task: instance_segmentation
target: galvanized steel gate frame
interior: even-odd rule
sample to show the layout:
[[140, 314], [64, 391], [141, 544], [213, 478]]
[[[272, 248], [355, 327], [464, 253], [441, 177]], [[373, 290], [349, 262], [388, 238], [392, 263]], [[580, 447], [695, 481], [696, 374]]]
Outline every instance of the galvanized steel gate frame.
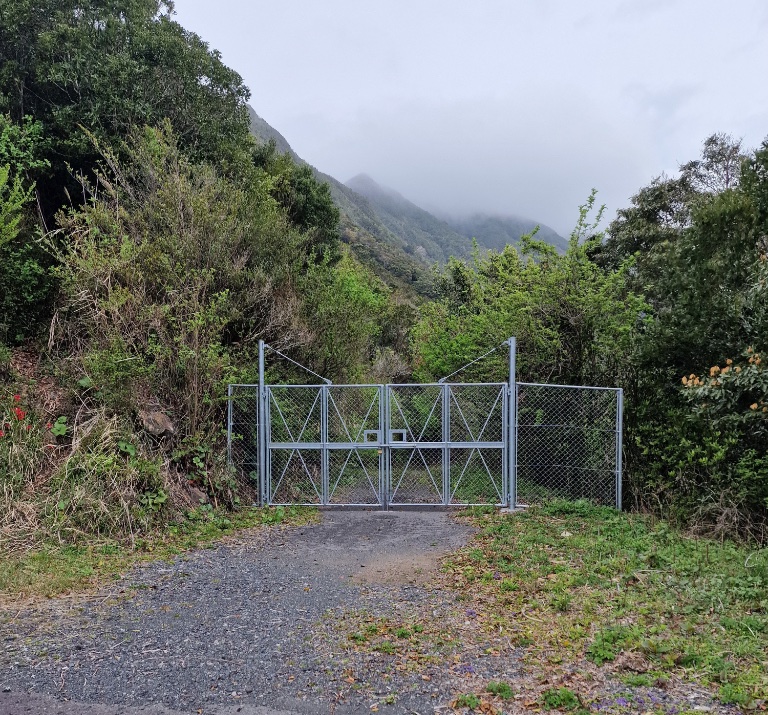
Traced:
[[[335, 385], [323, 378], [324, 385], [267, 385], [264, 378], [265, 343], [259, 342], [259, 385], [228, 385], [228, 463], [255, 476], [259, 482], [260, 502], [265, 505], [291, 504], [380, 507], [492, 504], [505, 507], [524, 507], [546, 493], [574, 498], [585, 497], [621, 508], [622, 432], [622, 389], [521, 383], [515, 381], [516, 340], [512, 338], [505, 342], [509, 348], [509, 381], [504, 383], [429, 383], [373, 385]], [[257, 390], [257, 415], [245, 412], [251, 426], [239, 424], [234, 408], [239, 392]], [[363, 401], [354, 425], [343, 401], [363, 394]], [[293, 421], [285, 413], [305, 394], [309, 396]], [[289, 492], [291, 464], [301, 476], [300, 489]], [[251, 461], [253, 450], [242, 450], [244, 438], [256, 443], [256, 462]], [[359, 481], [340, 486], [346, 470], [348, 483], [355, 470]], [[256, 422], [257, 434], [243, 438]], [[414, 415], [427, 418], [414, 425]], [[483, 393], [490, 395], [484, 402], [477, 397]]]

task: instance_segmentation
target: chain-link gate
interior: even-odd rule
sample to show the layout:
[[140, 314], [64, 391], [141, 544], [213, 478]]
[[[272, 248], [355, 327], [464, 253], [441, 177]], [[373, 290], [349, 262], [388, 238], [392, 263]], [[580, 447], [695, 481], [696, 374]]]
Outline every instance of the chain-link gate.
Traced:
[[[229, 385], [228, 456], [231, 466], [258, 481], [262, 503], [359, 506], [454, 505], [488, 504], [503, 506], [520, 506], [556, 497], [584, 498], [621, 508], [621, 480], [622, 392], [618, 389], [520, 383], [454, 383], [374, 385], [266, 385], [262, 379], [261, 385]], [[514, 376], [514, 339], [510, 339], [510, 376]], [[260, 375], [264, 369], [264, 344], [260, 349]]]

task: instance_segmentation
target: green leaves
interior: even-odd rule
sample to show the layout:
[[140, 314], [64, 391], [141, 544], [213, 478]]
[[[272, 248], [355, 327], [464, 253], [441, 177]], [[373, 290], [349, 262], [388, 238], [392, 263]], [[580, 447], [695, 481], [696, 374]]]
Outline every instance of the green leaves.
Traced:
[[[552, 247], [529, 236], [522, 239], [520, 252], [509, 245], [501, 252], [476, 257], [471, 264], [452, 259], [439, 282], [442, 298], [422, 308], [420, 320], [412, 332], [412, 344], [416, 357], [418, 378], [428, 380], [443, 377], [514, 335], [518, 342], [518, 374], [523, 379], [577, 384], [616, 385], [629, 373], [633, 337], [646, 306], [640, 297], [627, 290], [625, 283], [625, 266], [615, 271], [602, 270], [590, 260], [589, 252], [599, 239], [589, 215], [594, 206], [594, 194], [583, 208], [566, 255], [559, 255]], [[464, 371], [460, 379], [491, 381], [505, 380], [507, 371], [506, 350], [499, 350], [496, 354]]]

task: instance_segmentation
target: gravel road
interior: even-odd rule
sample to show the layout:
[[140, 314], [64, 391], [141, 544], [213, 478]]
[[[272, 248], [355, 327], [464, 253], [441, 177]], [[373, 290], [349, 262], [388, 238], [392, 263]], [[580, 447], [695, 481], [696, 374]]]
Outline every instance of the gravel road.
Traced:
[[[188, 554], [172, 563], [159, 562], [136, 569], [108, 590], [80, 600], [62, 599], [21, 613], [0, 613], [0, 714], [113, 715], [197, 713], [203, 715], [266, 715], [279, 712], [320, 713], [369, 713], [394, 687], [388, 674], [355, 671], [358, 688], [348, 686], [350, 666], [370, 668], [370, 662], [355, 664], [332, 636], [345, 612], [391, 615], [409, 603], [449, 608], [457, 595], [427, 587], [440, 555], [465, 543], [472, 531], [440, 511], [325, 511], [320, 524], [298, 528], [255, 531], [233, 543]], [[431, 712], [447, 703], [451, 694], [440, 690], [440, 681], [410, 675], [397, 685], [397, 701], [387, 707], [386, 713]]]

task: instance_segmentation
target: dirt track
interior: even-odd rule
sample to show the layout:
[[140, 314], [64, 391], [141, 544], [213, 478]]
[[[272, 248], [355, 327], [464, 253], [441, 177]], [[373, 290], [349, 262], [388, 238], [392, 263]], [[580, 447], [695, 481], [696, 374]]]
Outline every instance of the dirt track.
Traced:
[[361, 687], [354, 690], [344, 685], [350, 662], [334, 643], [333, 631], [346, 611], [392, 614], [403, 604], [433, 602], [438, 609], [456, 597], [425, 588], [441, 554], [464, 544], [471, 532], [442, 512], [416, 511], [390, 512], [327, 511], [319, 525], [248, 535], [237, 543], [190, 554], [171, 564], [159, 562], [134, 571], [113, 589], [79, 601], [63, 599], [39, 609], [0, 616], [0, 713], [104, 715], [171, 712], [268, 715], [267, 707], [296, 712], [367, 712], [382, 698], [397, 692], [397, 703], [386, 712], [430, 712], [447, 702], [450, 692], [441, 692], [439, 683], [410, 679], [401, 683], [374, 672], [360, 674]]

